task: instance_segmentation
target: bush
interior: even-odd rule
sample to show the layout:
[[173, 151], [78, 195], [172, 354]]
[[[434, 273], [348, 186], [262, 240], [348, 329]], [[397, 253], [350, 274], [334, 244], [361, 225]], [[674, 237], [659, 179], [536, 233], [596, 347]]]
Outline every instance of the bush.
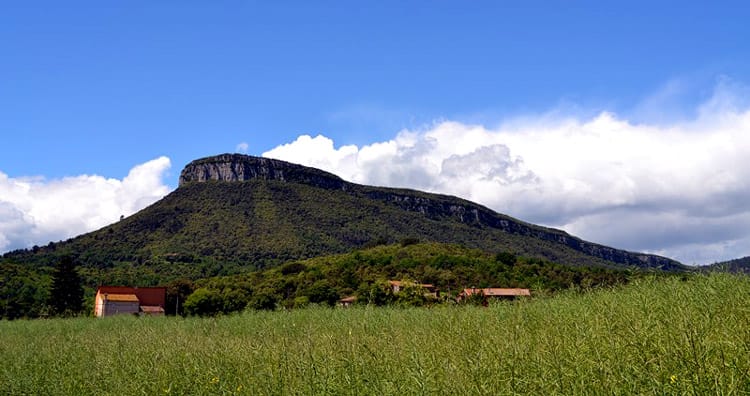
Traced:
[[279, 301], [278, 297], [270, 291], [264, 290], [254, 293], [247, 306], [249, 308], [257, 310], [275, 310], [276, 306]]
[[304, 264], [298, 262], [294, 262], [285, 265], [281, 267], [280, 271], [282, 275], [288, 275], [295, 274], [299, 273], [303, 271], [307, 268]]
[[330, 285], [328, 281], [323, 280], [315, 282], [304, 294], [308, 297], [310, 303], [324, 303], [331, 306], [335, 305], [339, 298], [338, 293], [335, 288]]
[[517, 258], [513, 253], [507, 252], [500, 252], [496, 254], [495, 259], [496, 262], [503, 264], [507, 266], [512, 266], [516, 263], [517, 259]]
[[403, 247], [404, 247], [417, 244], [421, 241], [417, 238], [413, 237], [406, 237], [408, 238], [404, 238], [400, 241], [400, 245]]
[[208, 316], [215, 315], [223, 311], [224, 303], [219, 293], [213, 290], [205, 288], [199, 288], [192, 293], [187, 299], [184, 304], [185, 313], [189, 315]]
[[[360, 295], [362, 296], [361, 301], [371, 305], [381, 306], [389, 304], [395, 301], [395, 297], [388, 282], [384, 280], [379, 280], [366, 287], [360, 286]], [[364, 294], [361, 293], [364, 289]]]

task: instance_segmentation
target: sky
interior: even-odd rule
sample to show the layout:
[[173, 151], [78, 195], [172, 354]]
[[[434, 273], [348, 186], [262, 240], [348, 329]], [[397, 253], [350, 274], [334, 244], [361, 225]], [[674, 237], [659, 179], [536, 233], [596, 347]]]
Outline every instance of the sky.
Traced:
[[750, 8], [741, 2], [411, 1], [346, 2], [163, 1], [73, 2], [33, 1], [4, 4], [0, 17], [0, 253], [66, 239], [96, 229], [139, 211], [175, 189], [181, 168], [193, 159], [230, 152], [271, 157], [321, 168], [358, 183], [411, 188], [460, 196], [525, 221], [560, 228], [588, 240], [630, 250], [660, 254], [694, 265], [750, 256], [750, 39]]

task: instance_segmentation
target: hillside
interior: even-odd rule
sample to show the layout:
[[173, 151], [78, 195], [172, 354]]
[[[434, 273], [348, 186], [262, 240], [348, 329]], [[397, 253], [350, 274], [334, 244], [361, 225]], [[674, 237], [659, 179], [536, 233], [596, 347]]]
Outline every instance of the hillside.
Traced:
[[735, 273], [750, 273], [750, 256], [741, 258], [717, 263], [704, 267], [704, 270], [713, 271], [719, 271]]
[[195, 278], [274, 266], [287, 261], [349, 251], [366, 246], [396, 242], [409, 238], [435, 242], [454, 243], [491, 252], [505, 251], [569, 265], [594, 265], [608, 267], [639, 267], [678, 270], [684, 266], [665, 257], [629, 252], [581, 240], [562, 231], [529, 224], [495, 212], [485, 207], [459, 198], [410, 190], [359, 185], [347, 182], [330, 173], [277, 160], [227, 154], [193, 161], [182, 171], [179, 188], [154, 204], [131, 216], [99, 230], [59, 243], [51, 243], [44, 247], [7, 253], [3, 261], [38, 266], [50, 266], [61, 254], [73, 254], [84, 268], [104, 270], [111, 268], [139, 272], [156, 270], [155, 279], [186, 273]]
[[[452, 302], [454, 297], [466, 287], [487, 287], [530, 288], [536, 296], [569, 288], [589, 289], [622, 284], [646, 276], [666, 275], [671, 273], [664, 272], [606, 269], [601, 267], [569, 266], [503, 253], [494, 254], [457, 245], [434, 243], [412, 243], [406, 240], [405, 243], [374, 247], [343, 254], [323, 256], [305, 260], [289, 262], [279, 267], [238, 275], [210, 278], [197, 281], [191, 289], [192, 296], [183, 288], [184, 313], [204, 315], [233, 312], [248, 308], [272, 309], [276, 307], [297, 308], [313, 303], [334, 305], [341, 297], [355, 296], [360, 304], [386, 305], [391, 304], [415, 306]], [[431, 284], [441, 293], [433, 298], [425, 298], [423, 293], [393, 295], [387, 283], [389, 279]]]

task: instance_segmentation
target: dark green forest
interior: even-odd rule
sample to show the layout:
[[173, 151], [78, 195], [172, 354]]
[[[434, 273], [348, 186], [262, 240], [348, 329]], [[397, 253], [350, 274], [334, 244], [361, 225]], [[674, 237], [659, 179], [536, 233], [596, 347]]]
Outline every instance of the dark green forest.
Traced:
[[[454, 297], [465, 287], [492, 287], [531, 288], [534, 294], [546, 294], [573, 287], [581, 290], [623, 284], [635, 277], [653, 273], [666, 274], [660, 271], [636, 269], [612, 269], [600, 267], [570, 267], [535, 258], [518, 257], [510, 252], [491, 253], [454, 244], [417, 243], [412, 239], [407, 239], [398, 244], [378, 246], [349, 253], [290, 262], [276, 268], [239, 275], [208, 278], [195, 282], [193, 292], [185, 301], [180, 313], [201, 315], [232, 312], [247, 309], [271, 309], [300, 307], [310, 304], [334, 305], [341, 297], [356, 296], [359, 304], [429, 305], [454, 302]], [[424, 298], [424, 292], [391, 294], [387, 285], [387, 280], [409, 280], [415, 283], [427, 283], [435, 285], [441, 292], [439, 298]]]
[[[86, 306], [90, 308], [95, 288], [98, 284], [146, 286], [160, 285], [168, 287], [167, 313], [206, 315], [223, 314], [249, 309], [280, 309], [301, 307], [310, 304], [335, 305], [341, 297], [357, 296], [360, 304], [428, 305], [454, 302], [454, 297], [465, 287], [487, 287], [530, 288], [535, 295], [552, 293], [573, 287], [582, 290], [627, 283], [634, 277], [650, 274], [668, 274], [659, 270], [621, 269], [560, 265], [542, 259], [517, 256], [510, 252], [494, 253], [455, 244], [422, 243], [409, 237], [396, 244], [380, 245], [343, 254], [323, 256], [304, 260], [292, 260], [268, 270], [253, 270], [231, 275], [203, 276], [200, 270], [189, 272], [193, 277], [172, 276], [162, 283], [158, 277], [137, 271], [129, 274], [121, 267], [118, 275], [104, 273], [102, 277], [83, 267], [78, 267], [88, 300]], [[37, 317], [52, 314], [48, 303], [52, 269], [47, 267], [37, 271], [14, 264], [3, 264], [0, 288], [0, 313], [4, 318]], [[400, 296], [388, 295], [387, 280], [404, 280], [434, 284], [440, 291], [440, 299], [420, 298], [424, 293], [405, 293]]]

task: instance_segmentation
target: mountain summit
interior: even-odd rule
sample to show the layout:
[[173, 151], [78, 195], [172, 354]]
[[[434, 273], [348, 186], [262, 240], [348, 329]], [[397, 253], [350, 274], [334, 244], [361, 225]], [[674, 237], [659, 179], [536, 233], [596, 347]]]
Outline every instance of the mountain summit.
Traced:
[[192, 161], [182, 170], [179, 181], [180, 186], [193, 182], [218, 181], [245, 181], [253, 179], [282, 181], [283, 182], [301, 183], [324, 188], [342, 189], [346, 183], [336, 175], [317, 169], [273, 159], [237, 154], [224, 154], [216, 156], [208, 157]]
[[175, 269], [225, 272], [273, 266], [292, 260], [349, 251], [374, 244], [399, 242], [407, 239], [458, 244], [491, 252], [504, 252], [550, 260], [561, 264], [653, 268], [676, 270], [685, 268], [679, 263], [665, 257], [622, 250], [582, 240], [563, 231], [530, 224], [496, 212], [484, 206], [456, 197], [404, 189], [366, 186], [348, 182], [328, 172], [283, 161], [237, 154], [224, 154], [191, 161], [182, 171], [179, 187], [159, 201], [131, 216], [97, 231], [42, 248], [8, 253], [5, 258], [46, 265], [62, 254], [74, 254], [82, 266], [102, 269], [114, 266], [126, 268], [170, 267]]

